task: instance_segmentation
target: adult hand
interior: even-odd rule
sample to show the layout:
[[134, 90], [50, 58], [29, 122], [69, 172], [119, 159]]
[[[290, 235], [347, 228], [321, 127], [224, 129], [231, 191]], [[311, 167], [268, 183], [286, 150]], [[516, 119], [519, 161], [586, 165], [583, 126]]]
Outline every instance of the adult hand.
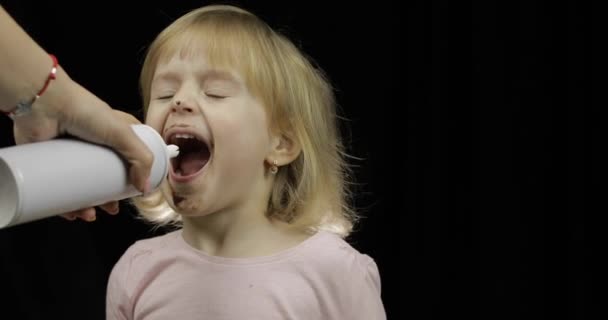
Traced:
[[[132, 130], [130, 125], [140, 123], [136, 118], [129, 114], [113, 109], [106, 103], [74, 81], [60, 68], [57, 74], [57, 79], [51, 82], [48, 89], [33, 105], [31, 113], [14, 118], [14, 129], [15, 143], [20, 144], [51, 139], [62, 134], [69, 134], [93, 142], [109, 146], [122, 155], [130, 165], [129, 174], [129, 180], [137, 189], [143, 192], [147, 191], [148, 178], [152, 164], [153, 158], [151, 152]], [[70, 220], [78, 218], [89, 221], [95, 220], [95, 211], [93, 207], [80, 210], [61, 215]], [[111, 202], [99, 207], [109, 213], [114, 214], [118, 212], [118, 202]]]

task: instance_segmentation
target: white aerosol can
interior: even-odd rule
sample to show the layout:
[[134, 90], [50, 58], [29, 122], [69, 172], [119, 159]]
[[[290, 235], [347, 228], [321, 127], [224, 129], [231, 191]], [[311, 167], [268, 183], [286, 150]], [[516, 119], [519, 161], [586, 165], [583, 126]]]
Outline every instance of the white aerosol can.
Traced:
[[[57, 138], [50, 140], [13, 146], [0, 149], [0, 228], [8, 227], [114, 201], [130, 198], [142, 194], [128, 180], [128, 163], [115, 151], [105, 146], [71, 138]], [[178, 148], [174, 145], [167, 145], [159, 134], [151, 127], [142, 124], [131, 126], [135, 133], [153, 153], [154, 159], [149, 178], [151, 192], [160, 187], [168, 172], [170, 165], [170, 158], [177, 156]]]

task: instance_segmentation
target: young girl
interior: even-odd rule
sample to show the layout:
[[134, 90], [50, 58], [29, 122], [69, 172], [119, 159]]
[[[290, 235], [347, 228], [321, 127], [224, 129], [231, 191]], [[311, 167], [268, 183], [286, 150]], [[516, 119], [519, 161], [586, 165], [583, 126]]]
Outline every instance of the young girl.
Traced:
[[232, 6], [207, 6], [188, 13], [163, 30], [149, 48], [141, 75], [141, 85], [147, 124], [155, 128], [167, 142], [180, 145], [180, 156], [172, 161], [172, 167], [160, 193], [135, 200], [142, 216], [158, 224], [180, 224], [182, 229], [154, 238], [140, 241], [131, 246], [114, 267], [109, 280], [107, 295], [107, 318], [114, 319], [386, 319], [380, 295], [380, 281], [377, 266], [371, 258], [358, 252], [342, 239], [352, 230], [354, 215], [347, 205], [347, 168], [336, 122], [334, 97], [330, 86], [319, 70], [314, 67], [292, 43], [251, 13]]

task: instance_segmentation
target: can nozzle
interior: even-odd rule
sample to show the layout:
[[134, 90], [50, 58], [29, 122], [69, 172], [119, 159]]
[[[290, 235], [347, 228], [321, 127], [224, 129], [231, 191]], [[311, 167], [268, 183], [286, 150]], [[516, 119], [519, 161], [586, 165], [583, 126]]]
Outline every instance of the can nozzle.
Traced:
[[169, 155], [169, 158], [173, 158], [178, 156], [179, 154], [179, 148], [177, 145], [171, 144], [167, 146], [167, 150]]

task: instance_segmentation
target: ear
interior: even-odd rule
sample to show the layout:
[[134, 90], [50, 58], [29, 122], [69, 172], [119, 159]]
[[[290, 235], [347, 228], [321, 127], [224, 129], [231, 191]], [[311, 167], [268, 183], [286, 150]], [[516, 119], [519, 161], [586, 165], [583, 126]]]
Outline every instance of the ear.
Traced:
[[271, 140], [270, 151], [266, 158], [266, 161], [271, 164], [275, 161], [278, 166], [283, 166], [287, 165], [296, 159], [299, 155], [301, 151], [301, 146], [300, 144], [291, 133], [276, 133], [272, 135]]

